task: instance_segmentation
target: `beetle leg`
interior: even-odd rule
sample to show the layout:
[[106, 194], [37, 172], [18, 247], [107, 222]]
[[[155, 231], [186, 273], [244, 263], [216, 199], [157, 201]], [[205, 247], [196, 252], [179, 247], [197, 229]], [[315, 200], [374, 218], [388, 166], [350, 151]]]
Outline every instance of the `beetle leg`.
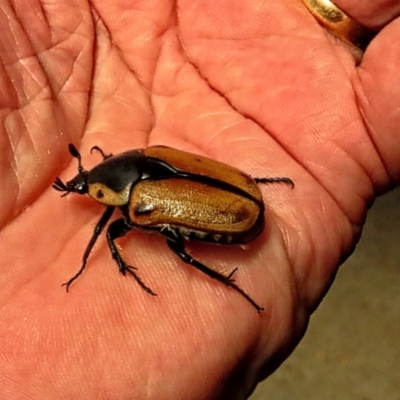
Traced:
[[235, 268], [231, 271], [227, 277], [229, 279], [230, 279], [233, 283], [234, 279], [232, 279], [232, 277], [236, 272], [238, 269], [237, 267]]
[[288, 184], [290, 184], [292, 189], [294, 188], [294, 183], [290, 178], [282, 177], [271, 177], [267, 178], [253, 178], [256, 183], [276, 183], [280, 182]]
[[102, 156], [103, 157], [103, 161], [113, 156], [113, 154], [105, 154], [103, 150], [98, 146], [93, 146], [90, 151], [91, 154], [93, 151], [94, 150], [98, 151]]
[[235, 269], [227, 276], [224, 275], [208, 267], [196, 260], [191, 257], [187, 252], [181, 239], [176, 240], [168, 237], [167, 240], [167, 244], [172, 251], [185, 263], [193, 266], [199, 270], [206, 274], [210, 277], [226, 285], [231, 287], [238, 292], [248, 301], [254, 306], [259, 313], [265, 309], [258, 305], [245, 291], [235, 284], [233, 279], [231, 279], [232, 275], [235, 273], [236, 269]]
[[125, 219], [121, 218], [112, 222], [109, 226], [107, 232], [107, 239], [110, 250], [113, 258], [116, 262], [118, 266], [120, 272], [124, 275], [128, 273], [133, 276], [139, 285], [147, 292], [152, 295], [156, 296], [157, 294], [152, 291], [149, 287], [148, 288], [134, 271], [135, 268], [126, 264], [119, 252], [115, 244], [114, 240], [123, 236], [127, 234], [133, 227], [127, 223]]
[[81, 267], [79, 271], [70, 279], [66, 282], [61, 285], [66, 287], [67, 293], [71, 284], [74, 281], [81, 275], [84, 270], [86, 266], [87, 260], [90, 254], [93, 247], [102, 231], [110, 218], [111, 217], [115, 207], [109, 206], [106, 210], [97, 224], [94, 230], [93, 234], [89, 243], [87, 246], [83, 256], [83, 262]]

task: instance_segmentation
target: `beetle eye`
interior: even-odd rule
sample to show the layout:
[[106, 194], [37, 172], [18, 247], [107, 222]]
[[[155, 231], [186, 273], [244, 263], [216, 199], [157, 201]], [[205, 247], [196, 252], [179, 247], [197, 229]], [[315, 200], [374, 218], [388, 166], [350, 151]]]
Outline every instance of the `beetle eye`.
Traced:
[[85, 182], [79, 182], [81, 183], [77, 183], [74, 188], [77, 193], [82, 194], [86, 194], [87, 192], [87, 186]]

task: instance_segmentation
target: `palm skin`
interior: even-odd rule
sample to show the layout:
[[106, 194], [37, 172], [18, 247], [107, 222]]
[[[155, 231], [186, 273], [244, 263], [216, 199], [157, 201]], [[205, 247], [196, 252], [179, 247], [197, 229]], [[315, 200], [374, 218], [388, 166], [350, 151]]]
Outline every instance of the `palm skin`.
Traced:
[[[276, 368], [292, 350], [304, 332], [310, 315], [326, 292], [341, 261], [352, 251], [360, 234], [367, 210], [376, 196], [400, 182], [400, 160], [399, 21], [392, 18], [400, 13], [397, 2], [366, 3], [359, 20], [371, 26], [386, 26], [368, 48], [358, 68], [347, 49], [329, 38], [299, 2], [184, 1], [178, 2], [157, 1], [59, 1], [54, 4], [15, 2], [2, 8], [0, 53], [3, 61], [1, 103], [2, 110], [0, 216], [1, 296], [0, 319], [0, 392], [8, 398], [223, 399], [244, 399], [258, 381]], [[76, 161], [70, 159], [66, 145], [72, 141], [80, 150], [87, 170], [102, 159], [88, 152], [94, 144], [114, 154], [127, 149], [163, 144], [204, 155], [231, 164], [255, 176], [289, 176], [297, 185], [293, 190], [283, 185], [261, 186], [266, 205], [266, 229], [247, 249], [194, 244], [189, 247], [194, 256], [226, 273], [238, 266], [235, 281], [266, 309], [259, 315], [239, 294], [180, 262], [168, 249], [162, 237], [134, 231], [119, 241], [126, 259], [158, 296], [154, 297], [143, 291], [131, 278], [120, 276], [102, 237], [96, 245], [84, 274], [72, 285], [68, 294], [59, 286], [78, 271], [85, 246], [104, 208], [86, 197], [71, 195], [61, 200], [50, 184], [58, 174], [66, 181], [77, 173]], [[342, 1], [338, 6], [351, 10], [351, 2]]]

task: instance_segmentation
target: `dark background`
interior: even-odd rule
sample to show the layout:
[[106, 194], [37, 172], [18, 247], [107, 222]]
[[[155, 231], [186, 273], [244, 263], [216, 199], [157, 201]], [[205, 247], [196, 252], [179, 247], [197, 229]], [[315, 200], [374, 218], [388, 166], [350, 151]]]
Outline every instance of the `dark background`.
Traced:
[[275, 374], [259, 385], [249, 400], [337, 400], [374, 400], [378, 399], [393, 400], [400, 399], [400, 190], [397, 189], [382, 197], [378, 198], [369, 213], [362, 237], [354, 253], [341, 267], [333, 286], [312, 318], [306, 335], [292, 355]]

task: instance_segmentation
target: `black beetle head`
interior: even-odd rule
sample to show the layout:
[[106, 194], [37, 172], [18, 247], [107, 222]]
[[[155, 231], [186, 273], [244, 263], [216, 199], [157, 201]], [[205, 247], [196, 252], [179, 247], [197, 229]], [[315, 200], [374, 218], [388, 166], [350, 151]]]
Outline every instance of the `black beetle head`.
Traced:
[[73, 144], [69, 144], [69, 150], [70, 154], [78, 160], [78, 174], [71, 180], [66, 183], [64, 183], [61, 179], [57, 177], [54, 182], [52, 186], [56, 191], [66, 192], [61, 196], [63, 197], [73, 192], [80, 194], [86, 194], [88, 191], [88, 171], [84, 170], [81, 164], [81, 158], [80, 154], [76, 148]]
[[73, 192], [80, 194], [86, 194], [88, 191], [88, 186], [87, 182], [88, 172], [86, 171], [82, 171], [75, 177], [71, 180], [66, 183], [64, 183], [61, 179], [57, 177], [54, 182], [52, 186], [54, 189], [62, 192], [66, 192], [61, 196], [63, 197]]

